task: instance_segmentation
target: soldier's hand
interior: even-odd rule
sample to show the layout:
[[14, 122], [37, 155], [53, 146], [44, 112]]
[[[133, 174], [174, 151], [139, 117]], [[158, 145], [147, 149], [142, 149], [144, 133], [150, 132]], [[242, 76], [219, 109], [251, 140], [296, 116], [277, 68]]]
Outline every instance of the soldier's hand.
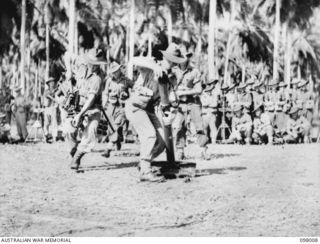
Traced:
[[72, 121], [72, 125], [75, 127], [78, 127], [80, 124], [80, 118], [82, 118], [78, 115], [75, 115], [75, 116]]

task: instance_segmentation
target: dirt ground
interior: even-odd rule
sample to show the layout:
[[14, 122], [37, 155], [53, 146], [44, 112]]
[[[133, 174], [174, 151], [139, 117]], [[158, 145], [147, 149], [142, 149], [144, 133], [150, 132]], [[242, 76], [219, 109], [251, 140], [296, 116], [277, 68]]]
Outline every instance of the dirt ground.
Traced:
[[[138, 157], [113, 157], [106, 159], [100, 156], [103, 145], [98, 146], [97, 152], [85, 156], [83, 161], [84, 173], [73, 173], [68, 167], [70, 159], [67, 153], [67, 144], [61, 142], [54, 144], [0, 145], [0, 236], [320, 236], [320, 157], [319, 144], [274, 146], [248, 146], [226, 145], [211, 146], [212, 161], [200, 161], [197, 147], [191, 144], [187, 151], [191, 161], [196, 161], [198, 169], [202, 171], [202, 176], [192, 178], [189, 183], [184, 179], [169, 180], [163, 183], [141, 183], [137, 181], [138, 172], [136, 166], [138, 161]], [[138, 150], [137, 145], [127, 144], [124, 149], [129, 152]]]

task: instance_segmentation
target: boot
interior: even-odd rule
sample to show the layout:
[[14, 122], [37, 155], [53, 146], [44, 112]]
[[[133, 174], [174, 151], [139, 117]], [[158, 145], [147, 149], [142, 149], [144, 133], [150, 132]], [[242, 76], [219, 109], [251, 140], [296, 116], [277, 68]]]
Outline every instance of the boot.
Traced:
[[154, 174], [153, 173], [151, 167], [151, 163], [145, 160], [141, 160], [139, 164], [140, 168], [140, 181], [142, 182], [146, 181], [153, 182], [161, 182], [165, 181], [164, 177], [162, 176], [157, 176]]
[[71, 163], [70, 168], [76, 170], [78, 170], [81, 162], [82, 157], [85, 155], [85, 152], [77, 151], [74, 156]]

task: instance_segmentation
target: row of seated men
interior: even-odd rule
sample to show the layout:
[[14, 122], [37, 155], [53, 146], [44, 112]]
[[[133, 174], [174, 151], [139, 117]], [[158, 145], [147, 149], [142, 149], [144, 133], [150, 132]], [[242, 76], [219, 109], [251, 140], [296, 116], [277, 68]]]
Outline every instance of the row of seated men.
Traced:
[[284, 82], [271, 82], [267, 85], [262, 82], [256, 82], [252, 79], [244, 83], [219, 86], [217, 81], [213, 81], [206, 86], [201, 96], [202, 109], [202, 113], [205, 130], [209, 135], [214, 144], [219, 136], [221, 140], [221, 133], [217, 133], [220, 125], [225, 121], [232, 133], [227, 134], [227, 142], [252, 143], [287, 143], [308, 142], [314, 113], [315, 100], [313, 93], [308, 90], [309, 81], [293, 79], [289, 90]]

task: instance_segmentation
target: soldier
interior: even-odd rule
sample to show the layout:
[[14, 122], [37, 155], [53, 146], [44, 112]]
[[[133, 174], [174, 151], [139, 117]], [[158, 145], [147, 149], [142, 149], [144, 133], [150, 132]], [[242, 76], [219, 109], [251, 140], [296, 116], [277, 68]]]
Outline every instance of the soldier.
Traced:
[[125, 102], [129, 96], [129, 91], [133, 86], [133, 82], [124, 76], [121, 70], [122, 66], [114, 61], [110, 66], [109, 71], [109, 78], [106, 83], [105, 89], [103, 95], [103, 103], [109, 118], [111, 119], [115, 132], [109, 137], [109, 141], [106, 153], [103, 154], [103, 156], [108, 157], [110, 156], [110, 152], [114, 149], [115, 145], [117, 150], [121, 150], [121, 142], [123, 138], [124, 129], [127, 123], [127, 119], [125, 115], [124, 106]]
[[251, 139], [252, 126], [252, 122], [251, 118], [249, 114], [244, 112], [243, 108], [240, 104], [236, 104], [233, 109], [234, 116], [232, 119], [232, 129], [231, 134], [228, 140], [230, 142], [235, 142], [249, 144]]
[[275, 115], [276, 95], [276, 91], [278, 84], [278, 82], [274, 80], [271, 80], [267, 85], [268, 89], [265, 94], [264, 99], [264, 104], [265, 110], [268, 115], [270, 119], [272, 127], [274, 125]]
[[211, 143], [214, 144], [216, 143], [217, 131], [216, 123], [218, 111], [218, 104], [220, 97], [220, 91], [219, 87], [216, 87], [217, 82], [218, 84], [218, 79], [215, 79], [208, 82], [200, 98], [201, 98], [202, 110], [202, 115], [204, 126], [204, 130], [207, 134], [208, 130], [210, 130], [210, 135], [211, 136], [207, 135], [211, 139]]
[[262, 103], [263, 105], [264, 99], [264, 82], [261, 80], [253, 86], [252, 96], [253, 102], [253, 110], [256, 110], [257, 108], [257, 106], [261, 106]]
[[309, 92], [307, 86], [309, 83], [309, 81], [305, 80], [301, 80], [301, 81], [297, 86], [300, 91], [298, 94], [298, 98], [297, 102], [298, 106], [302, 109], [302, 111], [309, 122], [311, 123], [313, 117], [314, 101], [314, 97], [312, 93], [313, 92]]
[[[140, 160], [139, 165], [140, 177], [140, 181], [145, 181], [156, 182], [163, 181], [164, 177], [156, 176], [152, 171], [151, 166], [151, 162], [165, 150], [164, 131], [160, 120], [159, 119], [159, 108], [167, 105], [166, 102], [170, 99], [161, 92], [161, 86], [165, 85], [164, 80], [160, 80], [163, 74], [164, 69], [159, 66], [152, 58], [142, 57], [136, 57], [132, 59], [132, 64], [138, 68], [139, 74], [132, 91], [130, 98], [126, 101], [125, 110], [127, 117], [139, 136], [140, 144]], [[173, 64], [172, 62], [168, 63], [168, 68]], [[177, 59], [176, 62], [180, 62], [182, 59]]]
[[[176, 90], [176, 94], [179, 99], [179, 105], [175, 119], [173, 125], [174, 136], [176, 139], [176, 155], [178, 160], [181, 160], [185, 158], [184, 149], [186, 146], [186, 140], [188, 128], [187, 127], [187, 119], [190, 115], [190, 120], [193, 124], [195, 128], [196, 134], [197, 142], [200, 147], [201, 153], [201, 157], [206, 160], [210, 159], [206, 151], [207, 147], [208, 139], [204, 131], [203, 121], [201, 115], [201, 107], [200, 96], [202, 92], [202, 86], [200, 78], [200, 73], [197, 69], [190, 67], [190, 58], [192, 57], [192, 53], [187, 53], [183, 55], [185, 60], [184, 62], [179, 64], [179, 68], [172, 70], [177, 79]], [[170, 58], [170, 54], [167, 50], [166, 52], [162, 52], [165, 58]], [[180, 54], [182, 52], [179, 50]]]
[[291, 86], [289, 90], [289, 95], [288, 99], [289, 101], [290, 107], [294, 106], [298, 106], [297, 102], [299, 94], [298, 87], [299, 82], [300, 84], [300, 80], [296, 78], [292, 79], [290, 84]]
[[252, 138], [253, 142], [259, 144], [264, 143], [268, 143], [268, 145], [272, 145], [273, 143], [273, 128], [272, 128], [269, 116], [262, 110], [264, 110], [263, 103], [259, 104], [256, 104], [254, 111], [253, 130]]
[[224, 83], [221, 87], [221, 92], [223, 92], [225, 93], [226, 101], [226, 107], [232, 112], [233, 107], [235, 103], [236, 97], [236, 93], [235, 88], [236, 90], [236, 85], [237, 84], [233, 83], [229, 85], [225, 84]]
[[[44, 131], [46, 139], [47, 144], [48, 143], [52, 142], [52, 140], [57, 140], [58, 132], [57, 108], [57, 105], [55, 101], [56, 83], [54, 78], [50, 77], [46, 82], [47, 86], [48, 84], [48, 88], [44, 93]], [[52, 134], [52, 138], [49, 134], [49, 128], [51, 124]]]
[[235, 103], [241, 105], [243, 108], [243, 112], [249, 114], [251, 106], [252, 106], [252, 97], [251, 95], [246, 89], [248, 85], [248, 83], [240, 83], [238, 87], [237, 86], [238, 92], [238, 93], [235, 100]]
[[[79, 102], [81, 110], [74, 117], [72, 121], [68, 121], [67, 137], [71, 145], [70, 155], [72, 156], [71, 169], [78, 170], [83, 156], [87, 153], [92, 151], [97, 141], [97, 128], [101, 117], [102, 99], [102, 94], [104, 86], [101, 76], [101, 70], [100, 65], [107, 64], [101, 49], [91, 49], [84, 57], [84, 61], [86, 65], [86, 75], [83, 80], [77, 85], [79, 89], [80, 102]], [[82, 130], [80, 143], [77, 139], [80, 129]]]
[[306, 118], [304, 117], [302, 113], [298, 113], [302, 110], [298, 107], [296, 106], [292, 106], [289, 112], [290, 117], [287, 122], [287, 128], [286, 133], [288, 134], [284, 136], [284, 138], [285, 142], [290, 143], [308, 142], [308, 139], [310, 131], [310, 124]]
[[16, 87], [15, 90], [16, 96], [15, 94], [15, 99], [13, 109], [15, 116], [17, 127], [17, 131], [20, 138], [20, 142], [24, 142], [28, 134], [27, 127], [27, 103], [24, 97], [21, 93], [21, 87]]
[[274, 126], [274, 130], [276, 138], [282, 141], [283, 137], [284, 136], [286, 132], [286, 128], [288, 117], [287, 113], [286, 113], [289, 107], [288, 104], [288, 98], [286, 94], [285, 89], [287, 85], [284, 81], [283, 81], [278, 84], [279, 89], [276, 93], [275, 114]]

